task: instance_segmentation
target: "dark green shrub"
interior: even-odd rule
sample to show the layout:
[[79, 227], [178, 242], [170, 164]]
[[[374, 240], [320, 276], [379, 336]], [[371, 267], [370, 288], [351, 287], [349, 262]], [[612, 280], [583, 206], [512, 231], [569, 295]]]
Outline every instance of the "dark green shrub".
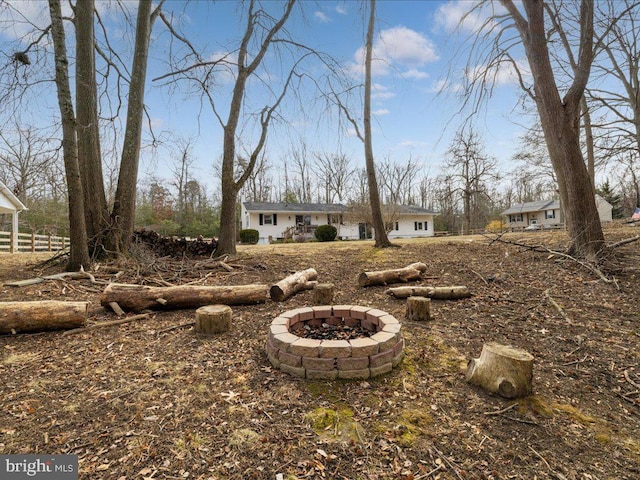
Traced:
[[259, 239], [259, 231], [255, 229], [244, 229], [239, 231], [239, 238], [242, 243], [250, 244], [254, 244], [258, 243]]
[[337, 235], [337, 230], [335, 226], [331, 225], [319, 225], [315, 231], [315, 236], [320, 242], [334, 241]]

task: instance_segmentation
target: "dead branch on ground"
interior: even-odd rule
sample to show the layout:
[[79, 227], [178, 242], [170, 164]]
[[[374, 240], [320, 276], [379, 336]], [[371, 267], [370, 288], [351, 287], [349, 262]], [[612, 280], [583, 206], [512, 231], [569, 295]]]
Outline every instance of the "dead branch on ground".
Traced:
[[148, 313], [144, 313], [116, 320], [97, 323], [80, 328], [65, 331], [62, 336], [69, 335], [100, 328], [104, 328], [112, 326], [115, 326], [135, 321], [140, 320], [151, 318]]
[[616, 289], [621, 290], [615, 277], [609, 278], [603, 272], [592, 263], [584, 261], [566, 253], [554, 250], [551, 249], [542, 245], [531, 245], [511, 240], [506, 240], [502, 239], [502, 234], [492, 239], [486, 235], [483, 234], [484, 237], [491, 240], [490, 247], [493, 243], [497, 242], [520, 247], [538, 253], [548, 253], [573, 261], [597, 276], [606, 283], [615, 285]]

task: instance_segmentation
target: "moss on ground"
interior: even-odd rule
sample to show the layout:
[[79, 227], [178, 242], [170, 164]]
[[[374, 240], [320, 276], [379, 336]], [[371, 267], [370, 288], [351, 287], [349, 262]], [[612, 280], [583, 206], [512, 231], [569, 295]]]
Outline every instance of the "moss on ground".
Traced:
[[315, 432], [326, 440], [356, 442], [362, 441], [362, 428], [359, 424], [353, 417], [354, 415], [352, 410], [346, 407], [341, 407], [337, 409], [318, 407], [305, 415], [305, 418]]

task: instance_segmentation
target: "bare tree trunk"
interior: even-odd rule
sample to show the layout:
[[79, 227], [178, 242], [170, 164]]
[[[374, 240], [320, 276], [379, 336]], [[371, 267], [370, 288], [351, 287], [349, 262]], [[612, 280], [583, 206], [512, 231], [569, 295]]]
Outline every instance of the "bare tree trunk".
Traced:
[[234, 177], [236, 158], [236, 135], [248, 79], [261, 63], [274, 37], [283, 27], [287, 22], [296, 0], [288, 0], [283, 14], [273, 26], [267, 31], [257, 54], [251, 58], [249, 54], [250, 43], [254, 38], [255, 27], [259, 24], [254, 11], [255, 1], [251, 0], [249, 7], [247, 26], [238, 53], [236, 80], [230, 104], [227, 122], [223, 126], [224, 133], [223, 142], [223, 153], [221, 175], [221, 185], [222, 193], [220, 219], [220, 232], [216, 255], [231, 254], [236, 253], [236, 205], [238, 193], [252, 172], [258, 157], [264, 145], [271, 115], [282, 99], [288, 86], [288, 82], [279, 98], [272, 107], [265, 107], [262, 112], [261, 121], [261, 137], [241, 178], [236, 181]]
[[95, 51], [94, 16], [95, 0], [84, 0], [76, 4], [76, 99], [78, 154], [78, 163], [81, 174], [84, 195], [85, 219], [90, 250], [93, 255], [105, 253], [95, 251], [103, 243], [102, 239], [108, 227], [109, 215], [104, 187], [99, 132], [97, 105], [97, 89], [95, 77]]
[[604, 237], [595, 202], [594, 189], [582, 156], [579, 123], [580, 103], [588, 80], [593, 57], [593, 0], [582, 0], [581, 7], [580, 57], [578, 61], [573, 82], [565, 96], [561, 99], [555, 80], [546, 38], [544, 4], [541, 0], [530, 0], [523, 3], [527, 18], [522, 15], [511, 0], [501, 0], [513, 18], [522, 39], [534, 80], [535, 98], [551, 161], [558, 178], [560, 198], [565, 210], [567, 230], [572, 241], [571, 254], [596, 262], [605, 248]]
[[374, 157], [372, 143], [371, 120], [372, 56], [374, 31], [375, 23], [375, 10], [376, 0], [370, 0], [370, 12], [366, 40], [365, 77], [364, 106], [364, 143], [365, 159], [369, 192], [372, 214], [372, 220], [375, 236], [375, 246], [379, 248], [391, 247], [391, 243], [388, 239], [383, 219], [378, 186], [376, 177]]
[[236, 254], [236, 213], [237, 191], [233, 186], [227, 183], [223, 189], [222, 194], [220, 214], [220, 233], [218, 241], [218, 245], [216, 251], [216, 255], [229, 254]]
[[114, 237], [113, 246], [118, 253], [125, 253], [129, 248], [134, 227], [136, 191], [141, 141], [145, 85], [147, 69], [149, 42], [152, 24], [160, 10], [162, 3], [152, 12], [152, 0], [140, 0], [138, 7], [136, 37], [131, 79], [128, 99], [127, 120], [117, 187], [112, 215], [113, 227], [112, 233]]
[[472, 193], [471, 189], [467, 187], [463, 192], [464, 200], [464, 213], [465, 223], [464, 230], [463, 234], [469, 235], [471, 232], [471, 197]]
[[84, 214], [84, 205], [81, 178], [78, 163], [78, 157], [75, 118], [69, 81], [68, 66], [68, 59], [66, 51], [66, 41], [62, 17], [60, 0], [49, 0], [49, 6], [52, 26], [51, 30], [55, 57], [55, 74], [62, 125], [63, 134], [62, 145], [67, 184], [69, 209], [70, 237], [70, 254], [67, 270], [77, 270], [82, 266], [88, 267], [90, 263], [87, 244], [87, 235]]
[[595, 196], [595, 153], [594, 138], [591, 117], [588, 104], [587, 103], [586, 96], [583, 96], [581, 101], [582, 119], [585, 136], [585, 141], [587, 149], [587, 169], [594, 189], [593, 193]]

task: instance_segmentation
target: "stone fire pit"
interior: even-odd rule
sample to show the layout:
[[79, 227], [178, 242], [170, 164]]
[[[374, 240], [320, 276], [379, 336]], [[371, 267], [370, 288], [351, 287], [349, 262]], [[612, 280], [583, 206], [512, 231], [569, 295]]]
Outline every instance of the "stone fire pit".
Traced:
[[[347, 305], [334, 305], [299, 308], [282, 313], [271, 322], [266, 346], [266, 351], [271, 364], [282, 371], [302, 378], [326, 380], [345, 379], [365, 379], [389, 372], [402, 361], [404, 353], [404, 341], [401, 335], [401, 325], [395, 317], [381, 310], [361, 306]], [[324, 326], [329, 330], [364, 330], [372, 335], [344, 340], [320, 340], [301, 336], [305, 330]]]

